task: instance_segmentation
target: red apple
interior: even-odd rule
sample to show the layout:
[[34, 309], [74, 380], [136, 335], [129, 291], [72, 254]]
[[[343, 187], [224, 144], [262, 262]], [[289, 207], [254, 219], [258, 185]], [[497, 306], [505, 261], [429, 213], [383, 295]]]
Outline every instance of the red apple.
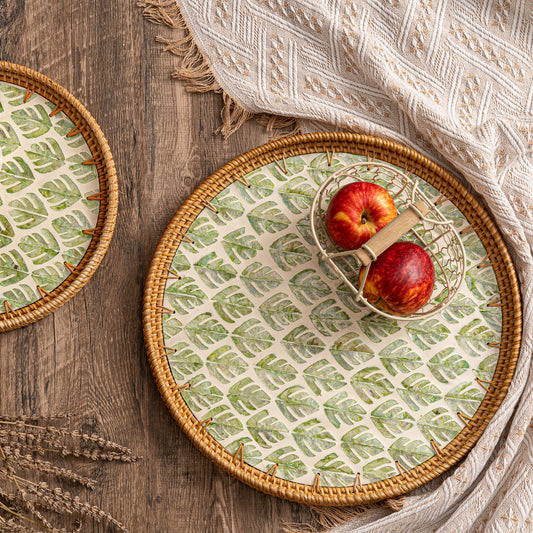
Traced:
[[343, 187], [335, 194], [331, 200], [326, 213], [325, 222], [326, 228], [332, 240], [339, 246], [345, 250], [357, 249], [367, 241], [376, 233], [395, 218], [397, 214], [396, 208], [393, 200], [386, 189], [374, 183], [361, 181], [351, 183]]
[[[396, 315], [403, 316], [411, 314], [423, 307], [433, 292], [435, 280], [435, 272], [433, 263], [427, 252], [419, 245], [409, 242], [400, 241], [393, 244], [381, 254], [371, 265], [363, 290], [363, 295], [370, 303], [383, 310]], [[359, 276], [359, 283], [361, 284], [366, 267], [362, 267]]]

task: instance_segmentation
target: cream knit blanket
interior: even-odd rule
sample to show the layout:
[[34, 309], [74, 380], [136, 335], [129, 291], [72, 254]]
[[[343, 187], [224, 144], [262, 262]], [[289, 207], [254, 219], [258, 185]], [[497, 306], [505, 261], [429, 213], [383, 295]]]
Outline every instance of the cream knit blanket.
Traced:
[[[499, 411], [462, 465], [408, 496], [404, 509], [394, 513], [377, 509], [333, 530], [339, 533], [385, 532], [533, 532], [533, 430], [530, 425], [533, 409], [533, 380], [529, 371], [532, 353], [533, 255], [533, 1], [524, 0], [178, 0], [180, 11], [205, 62], [199, 60], [189, 37], [168, 47], [185, 58], [179, 75], [188, 79], [196, 89], [221, 89], [233, 99], [226, 106], [226, 123], [236, 126], [255, 112], [299, 118], [308, 129], [318, 122], [329, 125], [392, 139], [418, 150], [461, 175], [484, 200], [508, 244], [521, 280], [525, 326], [521, 355], [513, 383]], [[173, 0], [148, 0], [141, 3], [154, 18], [178, 26], [179, 13]]]

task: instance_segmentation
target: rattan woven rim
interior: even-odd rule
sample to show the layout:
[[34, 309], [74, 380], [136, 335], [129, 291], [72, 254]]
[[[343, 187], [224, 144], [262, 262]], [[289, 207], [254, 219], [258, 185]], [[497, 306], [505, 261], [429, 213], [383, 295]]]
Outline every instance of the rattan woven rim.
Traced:
[[[447, 172], [417, 152], [393, 142], [363, 135], [343, 133], [314, 133], [285, 138], [261, 146], [235, 158], [206, 179], [181, 206], [164, 232], [153, 257], [145, 286], [143, 312], [143, 326], [148, 357], [157, 386], [171, 414], [196, 447], [218, 466], [244, 483], [269, 494], [293, 501], [312, 505], [343, 506], [366, 504], [402, 495], [434, 479], [460, 460], [475, 444], [505, 397], [517, 363], [521, 339], [521, 304], [519, 287], [513, 264], [502, 238], [488, 214], [475, 198]], [[277, 478], [248, 465], [238, 455], [234, 456], [212, 437], [190, 411], [181, 396], [182, 384], [176, 384], [172, 376], [164, 344], [162, 328], [163, 298], [170, 264], [181, 239], [194, 219], [212, 198], [231, 183], [257, 167], [289, 157], [315, 152], [343, 152], [356, 153], [390, 162], [416, 174], [437, 188], [461, 210], [478, 234], [487, 250], [497, 277], [502, 305], [502, 335], [498, 362], [492, 383], [478, 410], [462, 431], [449, 444], [430, 459], [413, 469], [386, 480], [352, 487], [325, 487], [305, 485]]]
[[53, 312], [80, 291], [97, 269], [107, 250], [112, 236], [116, 220], [118, 204], [118, 187], [115, 167], [109, 146], [100, 128], [92, 116], [78, 100], [65, 89], [44, 75], [26, 67], [6, 62], [0, 61], [0, 81], [12, 83], [27, 89], [27, 96], [34, 92], [42, 96], [60, 108], [79, 129], [85, 140], [95, 161], [99, 179], [101, 198], [99, 215], [94, 235], [84, 256], [79, 264], [63, 283], [34, 303], [15, 311], [0, 314], [0, 332], [14, 329], [27, 325], [40, 319]]

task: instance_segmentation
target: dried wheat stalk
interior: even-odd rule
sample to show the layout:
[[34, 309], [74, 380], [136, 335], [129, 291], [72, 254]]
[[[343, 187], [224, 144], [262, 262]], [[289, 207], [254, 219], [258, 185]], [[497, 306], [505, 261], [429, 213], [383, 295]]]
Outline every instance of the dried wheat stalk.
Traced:
[[[127, 532], [126, 528], [108, 513], [72, 494], [60, 486], [49, 486], [50, 478], [55, 479], [56, 483], [67, 483], [80, 485], [92, 489], [96, 481], [53, 463], [54, 458], [72, 457], [93, 460], [120, 461], [130, 463], [139, 460], [130, 449], [95, 435], [68, 429], [60, 424], [71, 419], [65, 415], [37, 418], [25, 416], [14, 417], [0, 415], [0, 533], [81, 533], [84, 519], [102, 522], [119, 532]], [[58, 520], [70, 523], [68, 528], [54, 525]]]

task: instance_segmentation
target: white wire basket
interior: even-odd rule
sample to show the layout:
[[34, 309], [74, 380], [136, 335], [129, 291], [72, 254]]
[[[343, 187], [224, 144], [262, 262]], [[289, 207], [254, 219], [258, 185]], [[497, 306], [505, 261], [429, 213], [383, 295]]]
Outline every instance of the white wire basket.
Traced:
[[[427, 318], [445, 309], [454, 299], [462, 283], [465, 273], [465, 251], [460, 238], [451, 221], [445, 218], [420, 189], [418, 179], [413, 179], [396, 166], [383, 162], [366, 161], [354, 164], [340, 169], [330, 176], [321, 186], [317, 192], [311, 207], [311, 232], [323, 258], [344, 283], [353, 291], [357, 301], [361, 302], [374, 312], [390, 319], [408, 321]], [[429, 254], [435, 268], [435, 285], [429, 300], [418, 310], [410, 315], [402, 316], [390, 313], [373, 305], [363, 294], [370, 264], [386, 249], [397, 240], [406, 240], [419, 245]], [[356, 250], [345, 251], [338, 247], [329, 236], [325, 226], [325, 215], [332, 196], [342, 187], [354, 181], [365, 181], [374, 183], [385, 188], [394, 200], [399, 215], [360, 248]], [[359, 275], [361, 268], [368, 265], [360, 282]]]

